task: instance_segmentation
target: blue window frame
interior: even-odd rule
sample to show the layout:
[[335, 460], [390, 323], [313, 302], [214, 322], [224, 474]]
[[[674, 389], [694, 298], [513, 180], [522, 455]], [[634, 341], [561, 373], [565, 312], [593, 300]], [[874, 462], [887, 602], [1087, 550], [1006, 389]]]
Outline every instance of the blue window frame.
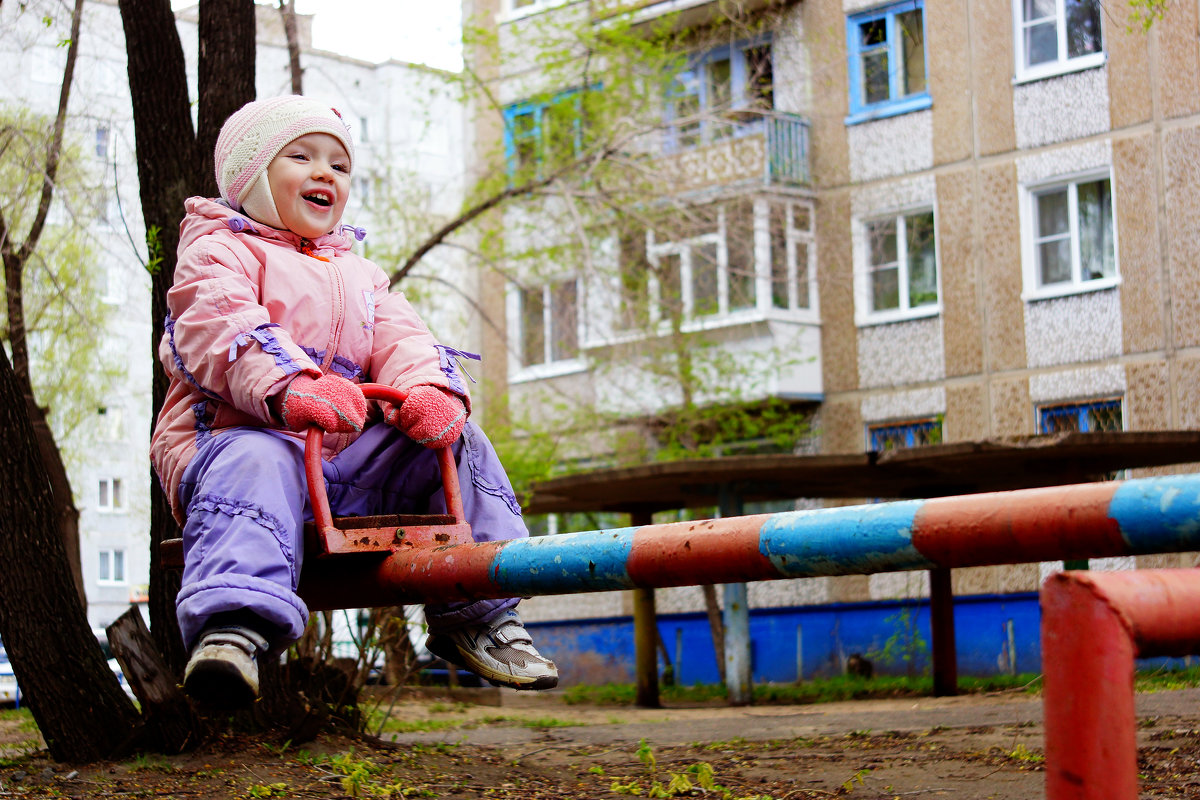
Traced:
[[525, 101], [504, 108], [505, 133], [504, 137], [507, 167], [510, 175], [529, 170], [531, 175], [541, 178], [546, 161], [574, 157], [582, 151], [582, 116], [584, 92], [577, 89], [564, 92], [545, 99]]
[[941, 443], [942, 439], [942, 424], [939, 418], [924, 419], [867, 426], [869, 450], [880, 452], [902, 448], [909, 448]]
[[923, 6], [923, 0], [906, 0], [898, 3], [847, 17], [847, 36], [849, 65], [850, 113], [845, 122], [851, 124], [906, 113], [931, 107], [931, 98], [928, 91]]
[[686, 68], [676, 76], [666, 98], [667, 150], [673, 151], [712, 143], [740, 135], [761, 126], [761, 115], [755, 113], [774, 109], [772, 46], [768, 38], [733, 43], [694, 55]]
[[1038, 417], [1038, 429], [1040, 433], [1123, 431], [1122, 404], [1120, 397], [1100, 400], [1087, 402], [1041, 406], [1037, 409]]

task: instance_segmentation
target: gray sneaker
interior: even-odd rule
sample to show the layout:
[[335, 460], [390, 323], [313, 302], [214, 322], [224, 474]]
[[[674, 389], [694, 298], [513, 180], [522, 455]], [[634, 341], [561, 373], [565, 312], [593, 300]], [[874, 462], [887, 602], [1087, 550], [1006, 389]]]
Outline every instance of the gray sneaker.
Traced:
[[508, 610], [489, 622], [474, 626], [467, 626], [444, 632], [431, 634], [427, 642], [428, 649], [434, 654], [451, 663], [469, 670], [495, 685], [525, 690], [542, 690], [554, 688], [559, 680], [556, 665], [538, 653], [516, 610]]
[[184, 690], [200, 705], [217, 710], [231, 710], [244, 708], [252, 704], [259, 696], [258, 655], [267, 651], [268, 644], [265, 638], [248, 626], [228, 625], [204, 631], [193, 650], [184, 674]]

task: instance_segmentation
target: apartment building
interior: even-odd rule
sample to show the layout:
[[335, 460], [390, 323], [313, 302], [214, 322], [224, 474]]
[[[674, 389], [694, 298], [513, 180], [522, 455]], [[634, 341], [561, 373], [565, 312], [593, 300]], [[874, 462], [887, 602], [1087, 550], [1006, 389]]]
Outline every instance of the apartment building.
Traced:
[[[644, 290], [650, 309], [663, 306], [667, 283], [678, 293], [679, 328], [709, 332], [708, 345], [747, 365], [767, 350], [804, 356], [772, 364], [740, 399], [782, 398], [812, 419], [811, 436], [796, 442], [796, 452], [845, 453], [1061, 431], [1193, 429], [1200, 420], [1200, 303], [1196, 300], [1200, 137], [1200, 56], [1196, 8], [1172, 6], [1147, 28], [1129, 3], [905, 0], [888, 4], [850, 0], [756, 1], [650, 0], [623, 4], [556, 0], [465, 0], [464, 16], [494, 30], [500, 53], [488, 78], [502, 111], [475, 110], [476, 155], [491, 140], [518, 169], [553, 120], [554, 100], [581, 86], [548, 87], [528, 51], [535, 30], [592, 31], [622, 19], [625, 34], [692, 43], [667, 90], [653, 98], [662, 124], [639, 153], [673, 178], [659, 181], [667, 205], [694, 210], [686, 236], [665, 240], [652, 220], [640, 238], [592, 225], [593, 257], [644, 268], [650, 279], [605, 281], [570, 263], [507, 281], [506, 340], [485, 344], [496, 382], [507, 385], [512, 406], [552, 404], [554, 397], [589, 397], [599, 410], [627, 410], [632, 428], [682, 402], [640, 364], [639, 343], [664, 336], [661, 329], [622, 338], [618, 319], [630, 286]], [[904, 601], [928, 596], [925, 574], [897, 573], [761, 583], [750, 587], [757, 678], [787, 680], [834, 671], [852, 650], [878, 653], [912, 624]], [[960, 669], [1038, 669], [1036, 587], [1056, 563], [1009, 567], [954, 570], [960, 627], [980, 628], [980, 639], [960, 640]], [[566, 629], [562, 639], [602, 641], [631, 614], [627, 598], [614, 594], [526, 601], [525, 618]], [[659, 590], [660, 630], [676, 629], [676, 657], [708, 648], [700, 589]], [[591, 649], [585, 679], [632, 677], [623, 642]], [[1092, 569], [1193, 565], [1193, 555], [1092, 561]], [[524, 248], [524, 221], [532, 202], [509, 220], [513, 252]], [[627, 358], [621, 371], [598, 369], [616, 341]], [[715, 664], [705, 663], [677, 673], [686, 681], [715, 678]], [[601, 451], [608, 441], [579, 437]], [[629, 402], [651, 395], [655, 408]], [[591, 452], [598, 464], [614, 454]]]
[[[68, 146], [77, 149], [90, 184], [89, 202], [69, 206], [60, 197], [50, 215], [51, 226], [74, 220], [95, 259], [78, 267], [94, 271], [108, 321], [103, 330], [88, 333], [102, 339], [102, 366], [115, 374], [104, 397], [78, 400], [90, 406], [82, 424], [70, 432], [55, 431], [69, 457], [68, 470], [80, 512], [81, 561], [91, 625], [103, 628], [145, 595], [149, 568], [149, 514], [152, 342], [157, 325], [151, 318], [144, 229], [140, 210], [132, 114], [127, 81], [124, 37], [117, 0], [89, 0], [85, 6], [67, 130]], [[326, 100], [343, 112], [355, 138], [357, 161], [346, 221], [368, 231], [360, 247], [386, 269], [395, 269], [416, 218], [428, 225], [458, 212], [462, 194], [463, 115], [446, 73], [397, 61], [374, 63], [311, 48], [312, 16], [299, 16], [305, 94]], [[70, 8], [54, 2], [0, 5], [0, 66], [7, 77], [0, 86], [0, 102], [10, 110], [23, 109], [52, 118], [56, 110], [70, 26]], [[463, 284], [461, 259], [451, 252], [434, 253], [405, 286], [433, 329], [448, 342], [460, 343], [466, 335], [466, 299], [441, 287]], [[291, 93], [287, 49], [277, 7], [259, 5], [258, 12], [257, 93], [260, 98]], [[194, 94], [198, 11], [193, 5], [176, 13]], [[28, 280], [45, 279], [44, 274], [32, 271]]]

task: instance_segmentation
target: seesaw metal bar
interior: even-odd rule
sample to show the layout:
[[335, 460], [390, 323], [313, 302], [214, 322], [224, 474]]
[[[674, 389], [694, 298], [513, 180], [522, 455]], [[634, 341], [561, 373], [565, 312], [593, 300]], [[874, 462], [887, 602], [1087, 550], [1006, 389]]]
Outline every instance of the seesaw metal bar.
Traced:
[[299, 591], [312, 610], [572, 593], [992, 565], [1200, 550], [1200, 474], [1067, 486], [601, 530], [501, 542], [451, 544], [307, 562]]

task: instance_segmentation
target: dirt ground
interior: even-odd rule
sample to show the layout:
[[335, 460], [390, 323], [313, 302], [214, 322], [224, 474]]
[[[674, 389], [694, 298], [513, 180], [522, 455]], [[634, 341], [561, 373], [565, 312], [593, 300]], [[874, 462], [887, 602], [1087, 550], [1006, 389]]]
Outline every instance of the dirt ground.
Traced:
[[[223, 733], [192, 753], [175, 757], [145, 756], [108, 764], [74, 765], [50, 762], [30, 726], [7, 715], [0, 722], [0, 797], [121, 798], [172, 797], [206, 800], [264, 797], [315, 798], [370, 797], [507, 798], [598, 798], [692, 796], [786, 800], [838, 797], [873, 799], [951, 797], [961, 800], [1028, 800], [1045, 796], [1040, 699], [1019, 693], [791, 706], [705, 707], [650, 709], [566, 705], [557, 691], [535, 695], [487, 689], [401, 699], [392, 708], [393, 729], [383, 730], [384, 742], [327, 736], [301, 746]], [[1143, 798], [1200, 798], [1200, 690], [1188, 689], [1139, 697], [1139, 753]]]

